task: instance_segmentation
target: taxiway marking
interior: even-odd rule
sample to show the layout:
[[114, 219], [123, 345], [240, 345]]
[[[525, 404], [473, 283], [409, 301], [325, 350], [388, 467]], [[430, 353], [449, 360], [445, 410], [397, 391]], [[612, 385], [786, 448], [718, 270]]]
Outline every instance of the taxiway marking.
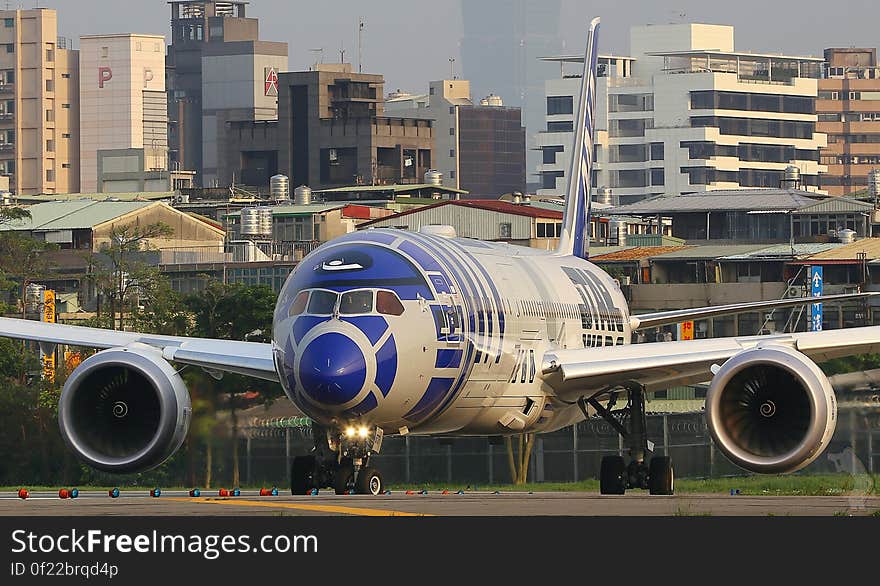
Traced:
[[236, 499], [226, 499], [212, 498], [200, 499], [169, 497], [161, 500], [180, 502], [210, 504], [219, 504], [258, 507], [293, 509], [318, 512], [365, 516], [435, 516], [430, 514], [382, 509], [329, 505], [306, 504], [279, 502], [275, 503]]

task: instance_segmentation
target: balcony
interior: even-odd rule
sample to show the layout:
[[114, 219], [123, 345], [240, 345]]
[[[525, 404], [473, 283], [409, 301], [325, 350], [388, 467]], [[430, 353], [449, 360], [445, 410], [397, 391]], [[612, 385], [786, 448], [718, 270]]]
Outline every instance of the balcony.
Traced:
[[0, 143], [0, 152], [10, 152], [15, 150], [15, 143], [5, 142], [4, 143]]
[[14, 93], [14, 84], [7, 82], [0, 82], [0, 94], [5, 94]]
[[14, 113], [10, 112], [0, 112], [0, 122], [8, 122], [13, 120], [14, 118]]

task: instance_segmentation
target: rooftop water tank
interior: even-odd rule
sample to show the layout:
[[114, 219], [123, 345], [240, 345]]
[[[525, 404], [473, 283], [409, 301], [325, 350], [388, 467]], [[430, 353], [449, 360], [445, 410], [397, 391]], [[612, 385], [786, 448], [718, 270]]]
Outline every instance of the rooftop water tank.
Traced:
[[289, 180], [288, 176], [281, 174], [275, 174], [270, 179], [270, 190], [272, 201], [286, 201], [290, 199], [290, 195]]
[[294, 190], [294, 203], [297, 205], [308, 205], [311, 203], [312, 191], [309, 187], [305, 185], [301, 185]]
[[880, 196], [880, 169], [872, 169], [868, 174], [868, 192], [876, 202]]
[[846, 244], [851, 243], [855, 241], [856, 231], [849, 229], [842, 229], [837, 232], [837, 239], [842, 243]]
[[503, 106], [503, 102], [501, 97], [490, 93], [490, 95], [480, 100], [480, 106], [486, 106], [499, 107]]
[[601, 204], [613, 205], [612, 192], [610, 188], [606, 187], [601, 187], [597, 189], [594, 201]]
[[240, 213], [241, 221], [241, 236], [256, 236], [260, 234], [260, 222], [258, 208], [243, 208]]
[[442, 185], [442, 173], [434, 169], [430, 169], [424, 173], [424, 183], [430, 185]]
[[790, 165], [785, 168], [781, 187], [784, 189], [798, 189], [800, 186], [800, 171], [798, 167], [793, 165]]
[[273, 213], [271, 207], [259, 207], [258, 210], [260, 235], [268, 237], [272, 234]]

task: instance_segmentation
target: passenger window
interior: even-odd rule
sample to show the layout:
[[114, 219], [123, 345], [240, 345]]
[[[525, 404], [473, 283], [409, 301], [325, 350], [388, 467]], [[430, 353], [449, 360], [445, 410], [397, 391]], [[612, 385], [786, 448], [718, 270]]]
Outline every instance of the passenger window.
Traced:
[[398, 297], [394, 293], [387, 291], [378, 291], [376, 295], [376, 308], [378, 312], [382, 314], [399, 316], [404, 312], [404, 308]]
[[316, 290], [312, 291], [308, 305], [308, 313], [322, 315], [328, 315], [332, 314], [336, 303], [337, 294], [329, 291]]
[[292, 317], [293, 316], [298, 315], [304, 312], [306, 308], [309, 295], [309, 291], [301, 291], [296, 298], [290, 307], [288, 314]]
[[345, 315], [369, 313], [372, 311], [373, 301], [373, 292], [368, 290], [361, 290], [359, 291], [351, 291], [343, 294], [340, 303], [339, 313]]

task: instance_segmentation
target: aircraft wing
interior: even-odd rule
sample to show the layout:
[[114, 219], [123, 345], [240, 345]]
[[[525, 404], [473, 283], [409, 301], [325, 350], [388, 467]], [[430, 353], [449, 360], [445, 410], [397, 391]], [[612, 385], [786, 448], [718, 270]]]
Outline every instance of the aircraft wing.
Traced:
[[6, 337], [34, 341], [44, 344], [61, 344], [102, 349], [127, 346], [134, 343], [150, 346], [160, 351], [166, 360], [202, 367], [207, 370], [237, 373], [278, 382], [271, 344], [252, 342], [156, 335], [50, 323], [10, 318], [0, 318], [0, 337]]
[[769, 310], [807, 304], [837, 302], [880, 295], [878, 292], [863, 292], [861, 293], [828, 295], [813, 297], [801, 297], [741, 303], [716, 306], [683, 309], [629, 316], [632, 330], [651, 328], [691, 320], [764, 310]]
[[566, 349], [549, 352], [543, 356], [542, 372], [559, 397], [566, 401], [631, 382], [644, 385], [648, 392], [665, 389], [674, 386], [710, 380], [713, 376], [712, 365], [719, 365], [742, 350], [769, 345], [784, 345], [801, 352], [816, 362], [844, 356], [880, 352], [880, 326], [865, 327], [813, 332], [636, 344], [600, 348]]

